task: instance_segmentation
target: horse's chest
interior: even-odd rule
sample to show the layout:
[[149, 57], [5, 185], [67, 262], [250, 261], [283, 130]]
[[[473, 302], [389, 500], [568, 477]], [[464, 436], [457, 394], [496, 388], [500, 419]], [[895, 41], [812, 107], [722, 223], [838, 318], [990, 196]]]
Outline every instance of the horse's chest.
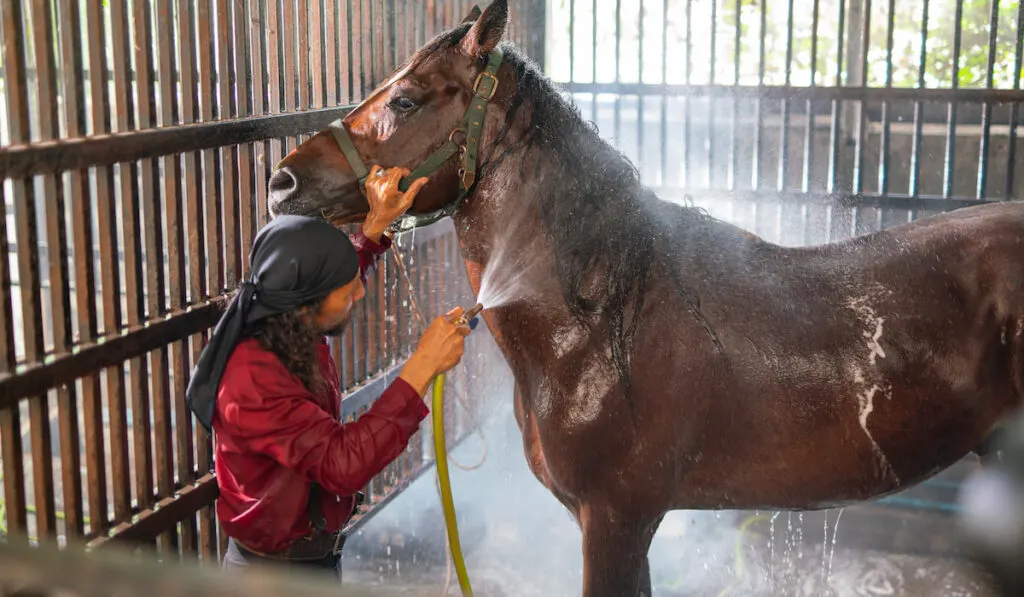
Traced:
[[606, 410], [611, 396], [615, 393], [617, 385], [616, 371], [611, 359], [599, 354], [590, 354], [573, 359], [568, 364], [564, 360], [547, 369], [533, 388], [531, 406], [538, 417], [550, 423], [558, 424], [570, 431], [587, 426], [597, 421]]

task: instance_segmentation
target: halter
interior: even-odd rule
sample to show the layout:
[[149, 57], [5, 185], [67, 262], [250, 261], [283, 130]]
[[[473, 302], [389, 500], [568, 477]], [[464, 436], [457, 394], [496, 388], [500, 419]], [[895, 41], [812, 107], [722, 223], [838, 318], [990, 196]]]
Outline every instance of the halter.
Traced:
[[[455, 213], [472, 189], [476, 179], [478, 150], [486, 104], [494, 97], [498, 84], [496, 73], [503, 59], [503, 51], [496, 47], [490, 54], [487, 66], [477, 76], [473, 86], [473, 96], [460, 125], [451, 131], [446, 142], [438, 148], [422, 163], [406, 177], [400, 180], [399, 189], [405, 192], [413, 180], [433, 174], [454, 155], [460, 154], [462, 162], [459, 172], [459, 194], [454, 202], [427, 214], [405, 216], [393, 226], [398, 233], [429, 225]], [[343, 118], [333, 121], [329, 126], [342, 152], [356, 176], [362, 188], [370, 171], [362, 160], [342, 122]], [[456, 135], [461, 136], [461, 142], [456, 141]]]

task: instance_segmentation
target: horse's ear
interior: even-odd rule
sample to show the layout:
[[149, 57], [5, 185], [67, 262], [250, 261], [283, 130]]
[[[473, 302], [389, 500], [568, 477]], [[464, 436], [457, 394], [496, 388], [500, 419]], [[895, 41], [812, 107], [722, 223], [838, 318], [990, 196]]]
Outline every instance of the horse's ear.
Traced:
[[473, 26], [462, 41], [462, 51], [470, 57], [479, 58], [487, 55], [502, 41], [508, 22], [508, 11], [507, 0], [494, 0], [476, 20]]
[[475, 21], [480, 17], [481, 13], [480, 8], [475, 4], [472, 9], [468, 15], [462, 20], [460, 24], [463, 24]]

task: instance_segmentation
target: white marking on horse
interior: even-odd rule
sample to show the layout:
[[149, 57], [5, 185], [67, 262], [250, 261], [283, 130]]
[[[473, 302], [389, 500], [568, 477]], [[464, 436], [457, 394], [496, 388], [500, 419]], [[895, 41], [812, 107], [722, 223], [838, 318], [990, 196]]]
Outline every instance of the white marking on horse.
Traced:
[[867, 344], [869, 350], [868, 363], [874, 367], [877, 357], [886, 358], [885, 352], [880, 343], [884, 327], [884, 318], [877, 315], [874, 309], [868, 303], [871, 297], [867, 296], [850, 299], [847, 303], [847, 307], [854, 311], [867, 328], [862, 332], [863, 336], [868, 339]]
[[[891, 400], [891, 387], [877, 382], [878, 376], [875, 367], [878, 358], [887, 358], [880, 341], [884, 331], [884, 318], [878, 315], [869, 302], [874, 297], [867, 295], [849, 299], [845, 305], [854, 312], [865, 326], [862, 334], [867, 340], [867, 349], [866, 364], [872, 368], [867, 375], [860, 365], [852, 365], [853, 383], [857, 386], [858, 414], [858, 421], [880, 463], [884, 473], [888, 475], [899, 485], [900, 481], [885, 454], [872, 435], [868, 426], [868, 419], [874, 410], [874, 397], [881, 391]], [[869, 382], [868, 375], [872, 378]]]

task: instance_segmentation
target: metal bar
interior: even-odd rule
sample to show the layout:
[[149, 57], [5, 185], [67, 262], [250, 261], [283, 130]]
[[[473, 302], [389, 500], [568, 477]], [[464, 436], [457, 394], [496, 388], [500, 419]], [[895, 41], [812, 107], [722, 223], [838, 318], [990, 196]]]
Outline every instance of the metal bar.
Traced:
[[[195, 153], [196, 166], [201, 169], [202, 181], [202, 193], [198, 195], [187, 195], [186, 206], [196, 210], [189, 212], [187, 224], [194, 225], [194, 231], [189, 232], [191, 258], [190, 265], [193, 293], [190, 300], [196, 301], [218, 293], [222, 289], [220, 253], [223, 249], [220, 234], [221, 217], [220, 210], [221, 200], [218, 196], [217, 171], [216, 152], [209, 150]], [[212, 29], [214, 25], [210, 6], [211, 0], [198, 0], [197, 21], [192, 25], [197, 28], [197, 86], [200, 112], [199, 119], [204, 122], [213, 120], [215, 115], [213, 106], [215, 101], [213, 81], [217, 75], [214, 69]]]
[[[1016, 131], [1018, 120], [1019, 103], [1013, 103], [1010, 107], [1010, 126], [1007, 155], [1007, 174], [1004, 198], [1009, 199], [1014, 198], [1015, 184], [1015, 172], [1017, 145], [1017, 136]], [[1016, 25], [1016, 32], [1013, 86], [1014, 91], [1020, 91], [1020, 74], [1023, 66], [1022, 61], [1024, 57], [1024, 3], [1019, 3]]]
[[[684, 104], [684, 125], [683, 140], [684, 144], [683, 157], [683, 167], [682, 184], [688, 186], [690, 182], [691, 110], [691, 96], [687, 94], [676, 94], [681, 96]], [[692, 51], [693, 47], [692, 40], [692, 8], [693, 0], [686, 0], [686, 46], [685, 81], [686, 87], [690, 86], [693, 61]], [[595, 81], [594, 85], [595, 91], [599, 88]], [[668, 84], [663, 85], [666, 89]]]
[[[614, 83], [619, 84], [621, 80], [621, 6], [622, 0], [616, 0], [615, 19], [615, 70]], [[621, 98], [622, 92], [618, 91], [614, 97], [613, 120], [613, 137], [618, 143], [621, 138]]]
[[[714, 102], [707, 100], [707, 121], [705, 143], [707, 166], [707, 186], [711, 188], [713, 184], [714, 162], [714, 136], [712, 132], [714, 125]], [[709, 27], [710, 33], [709, 84], [714, 85], [717, 63], [716, 57], [717, 43], [717, 13], [718, 1], [711, 2], [711, 11]]]
[[[283, 28], [282, 44], [283, 56], [282, 68], [283, 78], [284, 112], [294, 112], [297, 106], [304, 106], [305, 95], [302, 91], [296, 63], [296, 55], [298, 42], [297, 37], [297, 28], [295, 0], [283, 0], [280, 14]], [[287, 143], [286, 150], [291, 151], [293, 140], [290, 136], [286, 139]], [[302, 99], [298, 96], [302, 92]]]
[[[912, 197], [917, 195], [920, 184], [920, 169], [923, 119], [923, 106], [921, 102], [914, 100], [914, 128], [912, 142], [912, 149], [910, 169], [909, 193]], [[919, 66], [918, 79], [918, 88], [924, 88], [927, 65], [927, 46], [928, 32], [929, 0], [924, 0], [922, 10]]]
[[[99, 252], [103, 329], [108, 333], [121, 325], [120, 278], [118, 269], [115, 224], [117, 217], [113, 194], [114, 190], [113, 170], [109, 167], [99, 167], [95, 173], [95, 197]], [[109, 79], [105, 48], [106, 29], [102, 7], [96, 3], [86, 3], [86, 25], [90, 62], [91, 122], [93, 131], [105, 133], [111, 131], [110, 99], [106, 83]], [[124, 398], [123, 371], [110, 368], [105, 371], [107, 398], [110, 402], [109, 426], [111, 439], [110, 473], [113, 488], [114, 516], [121, 518], [130, 507], [130, 490], [127, 494], [124, 474], [128, 469], [126, 436], [122, 435], [123, 428], [119, 423]], [[101, 413], [94, 413], [91, 422], [97, 427], [92, 431], [102, 437], [105, 424]], [[106, 527], [108, 512], [90, 512], [90, 519], [101, 518]], [[106, 494], [107, 486], [90, 484], [90, 491]]]
[[[124, 285], [127, 313], [121, 313], [121, 289], [117, 283], [104, 288], [104, 295], [117, 305], [115, 320], [119, 325], [123, 315], [127, 315], [129, 325], [142, 319], [142, 254], [138, 226], [138, 192], [134, 182], [138, 180], [137, 164], [117, 165], [117, 195], [120, 199], [121, 209], [120, 219], [124, 243], [123, 251], [117, 245], [117, 225], [119, 216], [113, 195], [107, 209], [102, 211], [103, 215], [109, 214], [109, 219], [101, 217], [101, 236], [109, 235], [111, 242], [109, 258], [114, 272], [118, 271], [116, 254], [124, 253], [125, 274]], [[129, 518], [132, 505], [131, 478], [131, 461], [129, 449], [127, 391], [132, 388], [132, 401], [137, 399], [136, 393], [141, 393], [141, 378], [138, 371], [139, 361], [130, 362], [129, 388], [125, 387], [125, 369], [123, 364], [107, 370], [108, 394], [115, 516], [119, 521]], [[110, 41], [114, 48], [113, 75], [116, 130], [127, 131], [135, 127], [135, 102], [130, 80], [132, 73], [129, 17], [125, 3], [117, 3], [110, 7]]]
[[[591, 53], [592, 62], [591, 83], [597, 83], [597, 7], [597, 0], [592, 0], [592, 17], [591, 21], [592, 43]], [[592, 110], [591, 119], [596, 125], [598, 118], [598, 99], [596, 93], [591, 96], [592, 101], [591, 106]], [[665, 43], [663, 40], [663, 56], [667, 54], [664, 50]], [[667, 82], [667, 78], [663, 77], [662, 82]], [[664, 26], [667, 30], [667, 20]], [[666, 7], [668, 0], [664, 0]], [[575, 80], [571, 76], [569, 80]]]
[[[71, 204], [74, 245], [74, 254], [80, 256], [75, 262], [75, 290], [79, 342], [87, 343], [96, 338], [97, 334], [91, 202], [89, 196], [89, 182], [85, 172], [73, 169], [68, 175], [65, 193]], [[65, 116], [67, 137], [78, 136], [86, 131], [86, 102], [83, 77], [81, 25], [80, 4], [72, 0], [58, 0], [58, 9], [62, 71], [62, 100]], [[90, 488], [106, 488], [106, 472], [102, 426], [102, 403], [98, 375], [94, 372], [81, 380], [84, 425], [87, 479]], [[107, 500], [105, 490], [90, 489], [88, 496], [88, 510], [91, 517], [89, 530], [94, 534], [101, 533], [107, 526]]]
[[[852, 189], [854, 193], [860, 193], [863, 189], [865, 132], [866, 124], [865, 104], [861, 101], [858, 107], [856, 124], [854, 166]], [[860, 69], [860, 87], [868, 88], [870, 35], [871, 15], [871, 0], [863, 0], [861, 35]]]
[[[954, 100], [948, 103], [948, 112], [945, 159], [943, 177], [943, 196], [948, 197], [952, 196], [954, 180], [957, 110], [957, 104]], [[963, 0], [956, 0], [952, 74], [951, 88], [955, 91], [959, 88], [959, 65], [961, 52], [962, 30]]]
[[330, 107], [337, 105], [339, 94], [339, 74], [340, 70], [339, 49], [339, 43], [348, 36], [339, 37], [338, 22], [338, 10], [344, 11], [344, 2], [338, 2], [334, 0], [321, 0], [323, 4], [324, 60], [325, 86], [325, 106]]
[[[667, 184], [666, 175], [669, 171], [668, 160], [668, 96], [663, 94], [660, 98], [660, 113], [659, 117], [660, 129], [660, 146], [661, 150], [659, 176], [659, 184]], [[661, 63], [662, 67], [660, 81], [664, 85], [668, 80], [668, 57], [667, 48], [668, 26], [668, 0], [662, 0]], [[596, 0], [594, 0], [593, 25], [593, 72], [592, 81], [596, 83], [596, 71], [597, 67], [596, 56]], [[592, 102], [596, 123], [597, 96], [593, 94]]]
[[[234, 155], [238, 169], [238, 243], [235, 256], [229, 260], [230, 266], [236, 268], [234, 278], [229, 271], [224, 287], [233, 288], [249, 269], [248, 252], [255, 234], [254, 204], [259, 210], [259, 201], [255, 196], [264, 184], [253, 185], [253, 166], [259, 166], [262, 155], [259, 148], [250, 143], [239, 144]], [[234, 75], [233, 87], [235, 100], [232, 112], [233, 118], [263, 111], [263, 101], [258, 102], [258, 108], [253, 99], [253, 87], [248, 76], [252, 60], [254, 41], [250, 34], [249, 2], [237, 2], [229, 4], [233, 20], [233, 41]], [[263, 92], [259, 87], [261, 97]]]
[[351, 92], [350, 101], [359, 101], [365, 97], [365, 82], [363, 52], [363, 39], [362, 0], [352, 0], [348, 4], [350, 11], [349, 33], [350, 45], [349, 63], [351, 67]]
[[152, 507], [141, 511], [133, 521], [115, 526], [110, 535], [97, 538], [87, 544], [87, 549], [94, 550], [109, 546], [128, 543], [146, 543], [152, 541], [155, 537], [169, 528], [173, 528], [176, 523], [187, 519], [202, 508], [213, 502], [219, 495], [217, 481], [213, 474], [206, 474], [198, 479], [185, 485], [172, 496], [161, 499]]
[[[988, 158], [990, 139], [991, 114], [993, 107], [986, 102], [982, 107], [982, 126], [983, 130], [979, 146], [979, 156], [977, 190], [976, 194], [978, 198], [984, 197], [986, 193], [988, 166]], [[999, 0], [991, 0], [991, 6], [989, 26], [988, 51], [986, 73], [986, 88], [992, 88], [994, 84], [994, 68], [996, 60], [996, 50], [998, 27]]]
[[[387, 71], [385, 38], [386, 6], [387, 0], [379, 0], [370, 3], [370, 8], [369, 12], [372, 24], [370, 54], [373, 66], [371, 82], [371, 87], [376, 87], [384, 78]], [[449, 2], [448, 6], [450, 12], [453, 4]]]
[[[313, 106], [311, 95], [311, 79], [316, 79], [319, 75], [311, 76], [310, 69], [311, 56], [309, 34], [310, 17], [309, 0], [297, 0], [296, 13], [292, 16], [295, 27], [297, 51], [298, 52], [296, 66], [297, 73], [298, 101], [297, 106], [301, 109], [307, 109]], [[286, 1], [286, 5], [291, 6], [293, 1]]]
[[340, 68], [339, 79], [339, 90], [338, 103], [347, 104], [353, 101], [353, 97], [352, 58], [352, 40], [353, 34], [351, 30], [351, 0], [347, 0], [338, 4], [340, 10], [338, 18], [339, 28], [338, 39], [340, 40], [338, 62]]
[[[801, 188], [803, 192], [810, 192], [811, 182], [813, 176], [814, 156], [814, 149], [813, 151], [815, 122], [814, 103], [809, 100], [806, 103], [806, 114], [803, 165], [803, 175]], [[820, 0], [814, 0], [812, 11], [811, 50], [810, 86], [814, 87], [817, 83], [818, 53], [818, 35]], [[803, 243], [807, 243], [806, 234], [807, 230], [805, 221], [802, 229], [804, 234]], [[806, 220], [807, 209], [803, 209], [803, 216]]]
[[970, 206], [992, 203], [997, 200], [981, 199], [970, 197], [959, 197], [949, 198], [931, 195], [921, 195], [914, 197], [907, 195], [891, 193], [885, 197], [872, 193], [852, 193], [843, 191], [824, 193], [815, 192], [805, 193], [794, 191], [779, 192], [763, 190], [746, 190], [730, 191], [722, 189], [698, 189], [687, 187], [654, 187], [653, 190], [665, 196], [681, 196], [685, 194], [693, 194], [699, 191], [701, 198], [710, 201], [744, 201], [762, 205], [769, 202], [820, 204], [838, 207], [864, 209], [862, 208], [915, 209], [938, 211], [952, 210]]
[[[888, 101], [882, 101], [882, 132], [880, 144], [880, 160], [878, 174], [878, 191], [883, 196], [888, 193], [889, 166], [891, 147], [891, 120]], [[888, 9], [886, 53], [886, 64], [885, 87], [891, 90], [893, 74], [893, 54], [895, 19], [895, 0], [889, 0]]]
[[[264, 33], [269, 30], [264, 3], [264, 0], [250, 0], [245, 22], [249, 23], [249, 64], [237, 63], [236, 67], [239, 71], [238, 81], [245, 80], [244, 72], [250, 73], [249, 89], [244, 94], [250, 104], [245, 114], [256, 114], [258, 118], [267, 118], [263, 115], [274, 110], [272, 102], [268, 104], [268, 95], [263, 82], [267, 81], [269, 89], [274, 89], [268, 82], [275, 77], [264, 74], [264, 58], [269, 56]], [[269, 138], [258, 140], [253, 139], [253, 151], [254, 157], [252, 174], [255, 186], [255, 204], [256, 212], [252, 222], [244, 230], [249, 231], [250, 238], [255, 235], [255, 230], [265, 222], [268, 214], [266, 180], [263, 175], [269, 168], [268, 160], [272, 157]], [[246, 264], [248, 268], [248, 249], [252, 241], [244, 243]]]
[[[155, 224], [146, 228], [146, 281], [148, 288], [147, 296], [138, 296], [135, 305], [129, 300], [128, 326], [137, 325], [144, 320], [147, 307], [150, 318], [163, 311], [163, 293], [162, 232], [155, 203], [159, 201], [159, 190], [155, 174], [156, 160], [142, 160], [137, 170], [139, 194], [131, 203], [135, 211], [132, 218], [125, 217], [126, 222], [130, 221], [135, 245], [142, 252], [138, 218]], [[144, 508], [151, 505], [154, 488], [153, 461], [153, 433], [151, 421], [151, 401], [149, 379], [154, 379], [154, 391], [160, 387], [156, 380], [161, 372], [149, 370], [149, 360], [143, 356], [133, 360], [131, 367], [132, 422], [135, 458], [136, 499], [138, 506]], [[137, 106], [139, 129], [155, 126], [156, 106], [151, 2], [135, 2], [133, 19], [135, 62], [139, 99]], [[139, 270], [136, 274], [141, 282], [143, 276], [141, 255], [136, 259]], [[130, 236], [126, 233], [126, 246]]]
[[[158, 288], [159, 296], [150, 298], [151, 307], [157, 308], [162, 315], [169, 309], [164, 293], [169, 292], [170, 304], [182, 305], [180, 282], [170, 283], [181, 278], [180, 244], [182, 240], [179, 223], [180, 197], [179, 184], [181, 171], [179, 157], [170, 155], [162, 158], [162, 191], [160, 195], [167, 222], [166, 235], [163, 226], [152, 226], [153, 235], [147, 236], [147, 251], [159, 251], [155, 254], [165, 254], [164, 241], [166, 236], [166, 261], [168, 268], [166, 284], [164, 277], [164, 264], [160, 263], [159, 273], [150, 272], [151, 288]], [[171, 495], [174, 485], [174, 451], [171, 415], [170, 359], [167, 345], [171, 340], [160, 341], [152, 354], [154, 430], [157, 492], [161, 496]], [[177, 122], [177, 100], [174, 40], [174, 30], [169, 24], [174, 22], [171, 0], [157, 0], [156, 22], [165, 26], [157, 26], [158, 82], [161, 105], [159, 122], [164, 128]], [[167, 556], [174, 548], [176, 533], [164, 533], [158, 540], [160, 551]], [[160, 222], [160, 205], [143, 205], [148, 210], [147, 221]], [[187, 331], [174, 329], [174, 337]]]
[[[756, 126], [754, 130], [752, 176], [751, 185], [753, 189], [760, 189], [761, 167], [761, 155], [764, 121], [761, 102], [763, 95], [759, 94], [755, 99], [755, 114]], [[758, 83], [759, 89], [764, 87], [766, 52], [766, 30], [767, 26], [766, 10], [767, 2], [760, 2], [760, 21]]]
[[[326, 79], [324, 52], [326, 48], [324, 41], [322, 20], [326, 17], [323, 6], [323, 0], [300, 0], [303, 2], [312, 1], [312, 8], [306, 16], [310, 19], [308, 36], [309, 40], [307, 44], [309, 46], [311, 55], [309, 61], [311, 72], [311, 97], [307, 108], [321, 108], [326, 104], [324, 95]], [[332, 3], [328, 0], [328, 4]]]
[[[789, 136], [790, 118], [790, 103], [785, 98], [782, 102], [782, 122], [780, 134], [779, 161], [776, 186], [779, 191], [785, 190], [786, 176], [788, 169]], [[787, 11], [787, 33], [785, 67], [785, 85], [790, 87], [793, 55], [793, 40], [794, 0], [789, 0]]]
[[[839, 154], [841, 129], [842, 109], [842, 102], [840, 97], [834, 96], [830, 98], [832, 115], [830, 127], [830, 152], [828, 172], [828, 189], [830, 193], [838, 191]], [[839, 0], [837, 34], [837, 59], [835, 75], [835, 89], [849, 89], [841, 86], [843, 69], [843, 45], [846, 7], [845, 0]]]
[[[739, 140], [738, 132], [739, 114], [739, 98], [735, 97], [732, 100], [730, 157], [727, 178], [727, 189], [736, 190], [737, 173], [739, 168], [739, 150], [738, 146]], [[735, 7], [735, 13], [734, 48], [734, 85], [738, 86], [740, 82], [742, 46], [742, 14], [743, 0], [736, 0]], [[663, 61], [667, 62], [667, 56], [663, 47]], [[667, 20], [667, 12], [668, 0], [665, 0], [666, 22]], [[668, 82], [663, 79], [663, 83]]]
[[[637, 118], [638, 122], [637, 131], [637, 164], [644, 164], [644, 132], [646, 119], [644, 113], [644, 104], [645, 96], [637, 96]], [[638, 52], [637, 56], [638, 76], [638, 82], [643, 83], [643, 71], [644, 17], [643, 0], [639, 0], [638, 17]]]
[[[219, 204], [222, 217], [223, 243], [218, 247], [211, 238], [211, 246], [219, 254], [223, 252], [223, 274], [212, 277], [219, 285], [210, 287], [212, 293], [220, 293], [225, 289], [235, 287], [239, 279], [241, 264], [239, 240], [239, 199], [244, 196], [248, 206], [249, 197], [239, 194], [240, 180], [236, 181], [236, 173], [240, 179], [248, 174], [239, 172], [242, 164], [237, 158], [242, 147], [234, 146], [220, 149], [220, 201], [211, 201]], [[227, 0], [216, 0], [217, 28], [217, 64], [216, 75], [218, 86], [217, 96], [218, 116], [220, 120], [230, 120], [238, 115], [234, 89], [240, 87], [241, 83], [233, 78], [232, 64], [235, 59], [232, 40], [241, 39], [244, 45], [245, 31], [239, 31], [232, 26], [232, 11]]]
[[[44, 350], [37, 261], [38, 241], [35, 228], [35, 211], [32, 207], [30, 198], [33, 193], [31, 181], [15, 180], [11, 182], [16, 222], [16, 235], [19, 246], [25, 249], [17, 251], [18, 273], [23, 312], [23, 342], [26, 356], [33, 360], [41, 360]], [[4, 69], [9, 132], [12, 140], [27, 140], [30, 135], [29, 89], [26, 74], [25, 19], [21, 3], [16, 0], [5, 0], [0, 6], [0, 24], [2, 28]], [[14, 404], [0, 411], [1, 456], [3, 460], [4, 491], [7, 507], [9, 538], [19, 543], [28, 540], [27, 503], [23, 460], [22, 431], [19, 404]], [[54, 521], [51, 491], [49, 512], [44, 511], [42, 525], [52, 535]], [[48, 436], [35, 434], [36, 419], [34, 411], [31, 424], [34, 454], [36, 439], [48, 440]], [[51, 460], [49, 452], [34, 459]], [[41, 471], [34, 467], [34, 475]]]
[[[280, 0], [261, 0], [265, 2], [267, 16], [266, 25], [266, 45], [265, 50], [267, 81], [269, 85], [270, 106], [269, 111], [272, 115], [287, 111], [284, 106], [284, 96], [294, 83], [282, 83], [286, 80], [284, 71], [281, 67], [284, 59], [281, 34], [282, 22], [281, 17]], [[289, 131], [277, 136], [268, 142], [269, 156], [267, 166], [275, 165], [283, 158], [284, 150], [284, 137], [288, 134], [294, 134]], [[287, 24], [282, 25], [287, 31]]]

